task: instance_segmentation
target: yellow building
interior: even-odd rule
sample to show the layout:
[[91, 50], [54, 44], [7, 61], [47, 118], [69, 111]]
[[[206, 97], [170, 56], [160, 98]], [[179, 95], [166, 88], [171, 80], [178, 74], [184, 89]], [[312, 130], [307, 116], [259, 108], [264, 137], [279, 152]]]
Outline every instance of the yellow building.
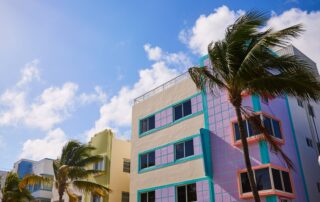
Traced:
[[130, 173], [130, 154], [131, 146], [129, 141], [117, 139], [115, 137], [111, 130], [104, 130], [91, 138], [89, 144], [97, 148], [91, 153], [94, 155], [100, 155], [104, 158], [102, 161], [90, 166], [91, 167], [87, 169], [93, 169], [102, 170], [104, 173], [94, 176], [92, 176], [90, 180], [109, 187], [112, 191], [110, 194], [103, 198], [93, 195], [85, 194], [82, 201], [89, 202], [129, 202], [129, 195]]

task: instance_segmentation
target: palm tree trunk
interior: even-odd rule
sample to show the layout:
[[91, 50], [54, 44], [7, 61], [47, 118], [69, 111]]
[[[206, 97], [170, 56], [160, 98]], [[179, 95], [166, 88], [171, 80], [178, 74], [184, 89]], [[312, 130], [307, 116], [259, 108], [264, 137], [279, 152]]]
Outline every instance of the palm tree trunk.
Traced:
[[248, 144], [246, 137], [243, 121], [241, 113], [240, 106], [234, 106], [235, 108], [237, 119], [239, 127], [241, 141], [243, 149], [243, 153], [247, 170], [249, 180], [251, 189], [254, 197], [255, 202], [260, 202], [260, 198], [258, 192], [258, 191], [254, 178], [254, 176], [251, 163], [250, 160]]
[[63, 201], [64, 190], [60, 188], [58, 189], [59, 191], [59, 202], [63, 202], [64, 200]]

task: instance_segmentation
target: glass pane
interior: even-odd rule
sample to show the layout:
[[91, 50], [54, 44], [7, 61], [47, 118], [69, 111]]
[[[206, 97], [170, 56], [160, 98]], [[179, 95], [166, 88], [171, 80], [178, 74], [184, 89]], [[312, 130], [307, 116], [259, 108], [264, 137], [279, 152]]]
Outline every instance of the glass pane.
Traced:
[[274, 131], [275, 135], [274, 133], [275, 137], [282, 139], [281, 130], [280, 129], [280, 125], [278, 121], [274, 120], [272, 120]]
[[149, 192], [148, 193], [148, 202], [155, 202], [155, 191], [151, 191]]
[[148, 202], [147, 193], [141, 193], [140, 197], [141, 201], [142, 202]]
[[191, 202], [197, 201], [197, 195], [196, 188], [196, 184], [194, 183], [195, 184], [191, 184], [187, 185], [187, 194], [188, 200], [186, 201]]
[[186, 187], [184, 186], [179, 186], [181, 187], [177, 187], [177, 194], [178, 202], [186, 202]]
[[155, 164], [155, 151], [153, 151], [149, 153], [148, 156], [149, 163], [148, 164], [149, 167], [152, 166], [156, 165]]
[[189, 100], [183, 103], [183, 116], [186, 116], [192, 113], [191, 106], [191, 100]]
[[154, 115], [148, 118], [148, 130], [154, 129], [155, 127], [155, 116]]
[[175, 147], [175, 158], [177, 159], [184, 158], [184, 143], [178, 143], [180, 144], [176, 144]]
[[269, 168], [265, 168], [261, 169], [255, 170], [255, 177], [258, 190], [266, 190], [271, 189], [271, 184], [269, 172]]
[[186, 141], [185, 144], [185, 157], [194, 155], [194, 152], [193, 139]]
[[274, 135], [272, 131], [271, 119], [267, 117], [263, 117], [263, 122], [264, 126], [266, 129], [269, 135]]
[[147, 120], [149, 119], [144, 119], [142, 120], [141, 121], [141, 126], [140, 124], [141, 129], [140, 127], [141, 133], [142, 133], [147, 131], [148, 129], [148, 121]]
[[279, 190], [283, 190], [282, 185], [280, 173], [280, 171], [275, 169], [272, 169], [272, 174], [274, 183], [275, 189]]
[[240, 140], [240, 134], [239, 127], [238, 123], [234, 123], [233, 126], [234, 126], [235, 134], [235, 141]]
[[240, 176], [242, 189], [242, 193], [252, 192], [251, 191], [251, 189], [249, 179], [247, 173], [241, 173]]
[[178, 120], [178, 119], [182, 118], [182, 105], [177, 105], [179, 106], [174, 107], [174, 120]]
[[140, 161], [140, 168], [142, 169], [148, 167], [148, 162], [147, 164], [148, 160], [148, 154], [143, 154], [142, 156], [141, 154]]
[[290, 180], [289, 173], [284, 171], [282, 171], [283, 183], [284, 183], [285, 191], [291, 193], [292, 193], [291, 181]]

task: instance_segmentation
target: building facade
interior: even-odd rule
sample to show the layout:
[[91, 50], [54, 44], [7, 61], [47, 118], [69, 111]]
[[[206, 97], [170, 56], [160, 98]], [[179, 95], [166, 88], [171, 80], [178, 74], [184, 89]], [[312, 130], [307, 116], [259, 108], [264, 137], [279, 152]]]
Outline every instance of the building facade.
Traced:
[[[245, 167], [235, 112], [228, 99], [226, 92], [220, 91], [212, 95], [209, 90], [199, 91], [187, 73], [185, 73], [136, 99], [133, 107], [132, 118], [132, 142], [131, 167], [130, 202], [177, 201], [224, 202], [253, 200]], [[254, 112], [285, 153], [289, 156], [295, 167], [290, 170], [279, 156], [269, 149], [268, 144], [257, 131], [253, 130], [249, 123], [245, 120], [251, 160], [253, 167], [256, 181], [263, 201], [273, 202], [278, 201], [295, 201], [299, 202], [310, 201], [315, 202], [317, 196], [314, 192], [317, 184], [308, 180], [306, 172], [308, 168], [313, 168], [312, 172], [318, 172], [315, 176], [319, 175], [319, 165], [317, 165], [317, 158], [309, 157], [303, 150], [310, 149], [298, 142], [298, 138], [302, 136], [305, 143], [306, 134], [296, 128], [310, 128], [309, 124], [300, 121], [295, 111], [296, 106], [289, 102], [295, 99], [284, 96], [271, 99], [252, 95], [244, 95], [242, 105]], [[208, 58], [204, 56], [201, 61], [201, 65], [210, 65]], [[313, 187], [309, 190], [308, 184]], [[301, 125], [295, 125], [297, 121]], [[303, 161], [304, 158], [311, 159]]]
[[88, 202], [112, 202], [119, 201], [128, 202], [129, 200], [130, 169], [130, 157], [131, 145], [129, 141], [117, 139], [111, 130], [105, 130], [93, 136], [88, 143], [96, 148], [92, 153], [94, 155], [101, 155], [103, 158], [103, 160], [93, 165], [89, 165], [88, 169], [102, 170], [104, 172], [102, 174], [96, 175], [89, 178], [89, 181], [93, 181], [100, 184], [104, 185], [110, 188], [113, 191], [105, 197], [100, 197], [93, 194], [87, 194], [83, 195], [83, 201]]
[[[43, 176], [45, 176], [49, 178], [52, 177], [53, 179], [53, 165], [52, 167], [53, 160], [51, 159], [46, 158], [39, 161], [34, 161], [26, 159], [22, 159], [16, 162], [14, 165], [13, 171], [17, 173], [19, 178], [23, 178], [25, 175], [29, 174], [33, 174]], [[50, 202], [52, 197], [52, 184], [43, 184], [39, 185], [36, 185], [28, 188], [31, 192], [35, 202]]]

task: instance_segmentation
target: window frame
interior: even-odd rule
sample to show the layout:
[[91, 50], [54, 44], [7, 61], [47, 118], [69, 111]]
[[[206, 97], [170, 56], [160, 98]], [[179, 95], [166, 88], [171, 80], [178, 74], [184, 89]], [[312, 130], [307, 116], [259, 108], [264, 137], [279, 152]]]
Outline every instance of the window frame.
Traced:
[[[126, 158], [123, 158], [123, 172], [130, 173], [131, 171], [131, 160]], [[129, 168], [126, 168], [127, 167]]]
[[[128, 192], [122, 191], [121, 194], [121, 202], [129, 202], [130, 198], [130, 192]], [[124, 200], [124, 194], [128, 195], [125, 197], [128, 197], [128, 200]]]
[[[98, 161], [100, 162], [93, 163], [93, 170], [101, 171], [105, 171], [105, 157], [103, 157], [102, 160]], [[99, 168], [96, 168], [96, 166], [97, 164], [98, 166], [97, 167]], [[101, 165], [101, 170], [100, 168]]]
[[[172, 108], [173, 118], [173, 122], [177, 121], [181, 119], [190, 115], [192, 115], [192, 106], [191, 99], [193, 98], [188, 98], [190, 99], [185, 100], [182, 102], [178, 104], [173, 106]], [[181, 117], [177, 119], [176, 118], [175, 109], [180, 106], [181, 106], [182, 111], [181, 112]], [[190, 114], [185, 115], [184, 109], [185, 110], [184, 106], [186, 103], [190, 103]]]
[[[155, 126], [155, 114], [151, 114], [153, 115], [150, 115], [139, 120], [139, 134], [142, 134], [152, 130], [156, 128]], [[145, 121], [147, 121], [147, 130], [145, 131], [143, 131], [142, 127], [143, 121], [147, 120]], [[153, 118], [154, 120], [154, 126], [153, 128], [149, 128], [150, 117], [151, 118]]]
[[[264, 126], [264, 117], [269, 118], [270, 120], [272, 132], [271, 136], [278, 144], [283, 145], [285, 142], [284, 134], [283, 132], [282, 121], [279, 119], [275, 117], [264, 112], [259, 112], [254, 113], [254, 114], [259, 116], [263, 126]], [[263, 139], [264, 139], [264, 137], [263, 133], [259, 132], [258, 134], [254, 135], [254, 131], [252, 127], [249, 126], [249, 121], [244, 118], [246, 117], [243, 117], [243, 121], [245, 122], [245, 128], [248, 144], [256, 143]], [[236, 130], [235, 125], [239, 123], [237, 123], [237, 118], [233, 118], [231, 121], [230, 125], [232, 133], [231, 137], [234, 146], [238, 146], [238, 147], [242, 145], [241, 140], [242, 139], [236, 139], [237, 135], [236, 134]], [[275, 131], [274, 121], [278, 122], [281, 138], [277, 137]], [[250, 135], [250, 130], [252, 130], [252, 135]]]
[[[255, 170], [264, 169], [264, 168], [268, 168], [270, 181], [271, 185], [271, 189], [264, 190], [260, 190], [259, 193], [260, 196], [278, 195], [279, 196], [287, 198], [292, 199], [296, 197], [293, 181], [293, 179], [290, 170], [276, 165], [270, 164], [262, 164], [264, 165], [255, 166], [252, 168], [254, 172], [254, 178], [256, 182], [255, 171]], [[247, 172], [247, 169], [241, 169], [243, 170], [238, 170], [237, 178], [238, 184], [238, 188], [239, 194], [241, 199], [246, 199], [253, 198], [253, 196], [252, 191], [243, 193], [242, 188], [241, 174]], [[273, 177], [272, 169], [278, 170], [280, 174], [281, 180], [282, 190], [275, 189], [275, 185]], [[282, 172], [284, 172], [288, 173], [292, 193], [285, 191], [286, 187], [285, 188]]]
[[186, 201], [184, 202], [188, 202], [189, 197], [188, 194], [189, 196], [188, 191], [189, 190], [188, 186], [192, 185], [196, 186], [195, 187], [196, 200], [198, 199], [197, 192], [197, 187], [196, 183], [188, 183], [190, 184], [186, 184], [180, 185], [175, 187], [176, 193], [176, 201], [178, 202], [179, 200], [178, 196], [179, 196], [178, 192], [178, 188], [180, 187], [184, 187], [185, 189], [185, 195]]
[[141, 202], [142, 194], [147, 194], [147, 202], [149, 202], [149, 194], [150, 192], [154, 192], [154, 198], [156, 201], [156, 195], [155, 190], [152, 190], [148, 191], [139, 193], [139, 199], [140, 201], [138, 202]]
[[[154, 159], [154, 165], [149, 166], [149, 155], [150, 153], [154, 153], [154, 157], [155, 157], [155, 151], [154, 149], [153, 151], [149, 151], [141, 154], [139, 156], [139, 170], [142, 170], [150, 168], [156, 166], [155, 159], [155, 158]], [[141, 165], [142, 167], [141, 160], [143, 155], [147, 155], [147, 167], [142, 168]]]
[[[183, 141], [178, 142], [174, 144], [174, 161], [179, 161], [179, 160], [187, 158], [195, 155], [194, 148], [194, 141], [193, 139], [195, 138], [189, 138], [191, 139], [187, 139]], [[192, 143], [192, 147], [193, 151], [191, 152], [194, 154], [186, 156], [186, 142], [190, 142], [191, 141]], [[181, 145], [179, 144], [183, 144], [183, 157], [179, 158], [177, 158], [177, 150], [176, 152], [177, 145]]]

